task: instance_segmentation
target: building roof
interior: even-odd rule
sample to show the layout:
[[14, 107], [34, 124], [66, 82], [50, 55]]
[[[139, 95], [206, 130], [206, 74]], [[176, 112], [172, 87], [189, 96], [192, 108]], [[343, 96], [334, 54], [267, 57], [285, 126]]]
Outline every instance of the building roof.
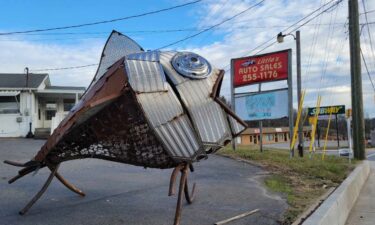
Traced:
[[46, 89], [55, 90], [70, 90], [85, 91], [85, 87], [68, 86], [67, 86], [46, 86]]
[[[266, 134], [269, 133], [282, 133], [289, 132], [289, 127], [280, 127], [276, 128], [272, 127], [263, 127], [262, 129], [262, 133]], [[259, 128], [248, 128], [240, 134], [258, 134], [259, 132]], [[311, 131], [311, 127], [309, 126], [304, 126], [303, 129], [303, 131]]]
[[[0, 88], [26, 88], [26, 74], [8, 73], [0, 73]], [[48, 75], [49, 74], [37, 74], [29, 73], [28, 88], [38, 88], [39, 86]]]

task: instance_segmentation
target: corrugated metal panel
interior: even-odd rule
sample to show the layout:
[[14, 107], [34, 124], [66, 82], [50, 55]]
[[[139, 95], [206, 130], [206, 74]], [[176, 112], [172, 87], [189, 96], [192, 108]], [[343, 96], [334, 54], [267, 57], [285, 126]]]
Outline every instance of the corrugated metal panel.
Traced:
[[161, 66], [158, 62], [147, 61], [133, 60], [125, 60], [127, 74], [129, 74], [129, 82], [133, 89], [137, 92], [149, 92], [162, 91], [166, 91], [166, 80], [165, 75]]
[[175, 156], [185, 158], [189, 158], [193, 156], [199, 149], [199, 144], [193, 130], [192, 126], [189, 121], [186, 115], [183, 115], [163, 125], [156, 127], [155, 129], [157, 133], [162, 140], [166, 145], [169, 151]]
[[179, 100], [171, 87], [166, 81], [165, 75], [163, 69], [158, 61], [158, 52], [146, 52], [139, 54], [134, 54], [127, 56], [125, 62], [130, 84], [137, 94], [137, 99], [141, 106], [149, 122], [167, 149], [170, 153], [172, 157], [179, 158], [192, 158], [201, 148], [200, 140], [195, 132], [193, 126], [185, 113]]
[[232, 132], [234, 135], [235, 136], [239, 134], [246, 129], [242, 124], [241, 124], [234, 118], [230, 115], [228, 115], [228, 117], [229, 119]]
[[215, 102], [211, 101], [206, 103], [203, 105], [196, 105], [190, 108], [190, 111], [193, 118], [195, 124], [198, 130], [203, 142], [208, 144], [212, 144], [216, 143], [220, 145], [223, 143], [219, 143], [221, 140], [231, 136], [230, 134], [228, 125], [225, 116], [225, 114], [219, 105]]
[[170, 86], [168, 84], [168, 91], [164, 92], [144, 93], [138, 94], [137, 97], [138, 101], [142, 106], [151, 124], [155, 127], [166, 123], [174, 118], [183, 114], [183, 110], [181, 105]]
[[129, 56], [125, 57], [130, 60], [134, 60], [149, 61], [158, 62], [160, 59], [160, 51], [147, 51], [149, 52], [144, 52], [127, 55]]
[[174, 157], [191, 158], [200, 148], [198, 141], [199, 140], [187, 115], [183, 113], [182, 107], [170, 86], [168, 84], [168, 92], [146, 93], [141, 93], [137, 94], [137, 98], [143, 109], [150, 123], [154, 128], [157, 134], [161, 139], [170, 153]]
[[174, 83], [184, 104], [187, 108], [191, 116], [196, 129], [197, 129], [204, 144], [214, 144], [221, 145], [223, 140], [230, 138], [231, 134], [227, 118], [225, 113], [221, 108], [210, 96], [213, 87], [215, 82], [218, 77], [218, 70], [213, 70], [212, 74], [206, 79], [193, 80], [191, 79], [185, 78], [176, 72], [173, 68], [170, 62], [174, 54], [171, 52], [163, 53], [160, 56], [160, 60], [167, 75]]

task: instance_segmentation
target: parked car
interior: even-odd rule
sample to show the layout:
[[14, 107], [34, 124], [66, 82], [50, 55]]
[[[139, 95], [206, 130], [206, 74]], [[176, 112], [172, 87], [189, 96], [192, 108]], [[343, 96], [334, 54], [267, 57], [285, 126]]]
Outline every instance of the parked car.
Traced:
[[352, 157], [353, 155], [352, 151], [348, 148], [343, 148], [338, 150], [339, 156], [346, 157], [350, 157], [348, 156]]

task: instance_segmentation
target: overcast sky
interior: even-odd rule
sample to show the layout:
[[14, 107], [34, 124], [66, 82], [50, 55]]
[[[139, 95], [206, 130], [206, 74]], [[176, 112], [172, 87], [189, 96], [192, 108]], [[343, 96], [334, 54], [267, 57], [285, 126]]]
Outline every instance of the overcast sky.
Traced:
[[[30, 70], [76, 66], [98, 63], [105, 41], [112, 29], [118, 30], [137, 41], [143, 48], [152, 50], [196, 33], [205, 28], [220, 22], [236, 14], [260, 1], [222, 0], [204, 0], [199, 3], [170, 11], [129, 20], [87, 27], [20, 35], [0, 36], [0, 73], [22, 73], [28, 66]], [[229, 69], [230, 58], [233, 58], [291, 48], [293, 52], [293, 69], [294, 89], [296, 91], [295, 42], [291, 36], [285, 37], [284, 43], [276, 43], [260, 52], [261, 48], [251, 50], [268, 40], [275, 40], [278, 32], [288, 33], [296, 27], [285, 29], [330, 0], [265, 0], [263, 3], [238, 17], [212, 30], [173, 46], [168, 49], [193, 51], [205, 57], [218, 68]], [[351, 108], [350, 93], [350, 78], [347, 15], [349, 3], [345, 0], [335, 7], [300, 28], [302, 45], [302, 87], [307, 90], [304, 107], [315, 106], [318, 93], [322, 96], [322, 105], [343, 104]], [[14, 0], [2, 2], [2, 12], [0, 16], [0, 32], [7, 32], [72, 25], [124, 17], [164, 8], [191, 1], [174, 1], [170, 0], [154, 1], [130, 1], [116, 0], [96, 1], [80, 0], [52, 1], [42, 0], [28, 1]], [[369, 32], [375, 49], [375, 1], [364, 0], [370, 25], [362, 27], [361, 45], [370, 74], [375, 81], [375, 55], [371, 52]], [[48, 71], [53, 85], [88, 86], [96, 70], [94, 66], [85, 68], [70, 70]], [[375, 117], [375, 94], [364, 66], [362, 65], [364, 109], [366, 116]], [[223, 95], [229, 98], [229, 72], [227, 72], [221, 91]], [[285, 87], [285, 81], [263, 85], [264, 89]], [[366, 23], [362, 0], [360, 0], [360, 23]], [[247, 90], [256, 90], [257, 86], [243, 88]], [[295, 106], [297, 106], [295, 91]], [[181, 30], [172, 32], [164, 31]]]

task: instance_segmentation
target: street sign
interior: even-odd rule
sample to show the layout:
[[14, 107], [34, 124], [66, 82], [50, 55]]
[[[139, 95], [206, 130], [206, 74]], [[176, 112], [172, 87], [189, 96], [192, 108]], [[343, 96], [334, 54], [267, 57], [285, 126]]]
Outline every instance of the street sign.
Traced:
[[[328, 106], [320, 107], [320, 109], [319, 116], [330, 115], [332, 113], [334, 115], [341, 114], [345, 114], [345, 105], [336, 105], [334, 106]], [[311, 107], [313, 108], [308, 108], [308, 114], [309, 116], [313, 116], [315, 115], [317, 110], [316, 107]]]
[[347, 109], [346, 112], [346, 118], [350, 118], [352, 115], [352, 109]]
[[288, 89], [282, 89], [282, 90], [262, 92], [258, 93], [254, 93], [235, 97], [235, 110], [237, 114], [241, 119], [251, 121], [257, 120], [272, 119], [276, 119], [288, 116]]
[[233, 72], [234, 76], [233, 84], [235, 88], [236, 87], [252, 84], [263, 82], [282, 80], [288, 79], [289, 62], [288, 61], [291, 50], [285, 50], [266, 54], [247, 57], [242, 58], [232, 59]]

